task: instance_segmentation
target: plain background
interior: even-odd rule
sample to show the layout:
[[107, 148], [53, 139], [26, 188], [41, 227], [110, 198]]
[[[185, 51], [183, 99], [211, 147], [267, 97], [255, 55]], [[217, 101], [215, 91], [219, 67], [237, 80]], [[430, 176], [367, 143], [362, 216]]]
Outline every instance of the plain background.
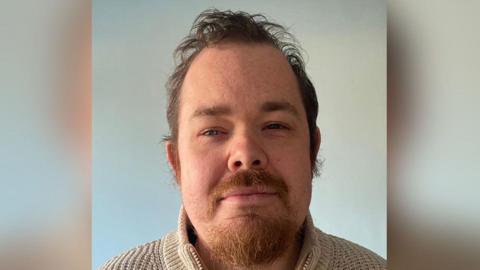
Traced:
[[322, 133], [321, 158], [325, 159], [322, 175], [314, 180], [311, 210], [315, 225], [324, 231], [356, 242], [386, 258], [386, 5], [384, 1], [303, 1], [295, 3], [284, 1], [197, 1], [189, 3], [169, 1], [148, 1], [105, 0], [93, 2], [93, 147], [92, 196], [93, 267], [97, 268], [108, 259], [140, 244], [161, 238], [164, 234], [175, 229], [180, 205], [180, 196], [168, 168], [161, 137], [169, 133], [165, 115], [166, 101], [164, 84], [173, 67], [172, 51], [187, 33], [195, 17], [206, 8], [241, 10], [253, 13], [262, 13], [272, 20], [288, 27], [300, 42], [306, 53], [307, 71], [316, 87], [319, 103], [319, 115], [317, 123]]

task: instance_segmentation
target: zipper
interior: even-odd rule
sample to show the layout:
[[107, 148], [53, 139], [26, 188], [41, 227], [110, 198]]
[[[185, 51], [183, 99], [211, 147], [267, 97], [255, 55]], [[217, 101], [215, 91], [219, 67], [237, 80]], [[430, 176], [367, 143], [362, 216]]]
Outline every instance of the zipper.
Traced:
[[204, 269], [201, 263], [201, 262], [200, 258], [198, 254], [193, 246], [190, 246], [189, 248], [192, 255], [196, 264], [198, 269], [201, 270], [203, 270]]
[[305, 261], [304, 266], [303, 264], [302, 270], [306, 270], [309, 269], [309, 266], [311, 262], [312, 258], [312, 253], [308, 253], [310, 254], [308, 255], [306, 260]]

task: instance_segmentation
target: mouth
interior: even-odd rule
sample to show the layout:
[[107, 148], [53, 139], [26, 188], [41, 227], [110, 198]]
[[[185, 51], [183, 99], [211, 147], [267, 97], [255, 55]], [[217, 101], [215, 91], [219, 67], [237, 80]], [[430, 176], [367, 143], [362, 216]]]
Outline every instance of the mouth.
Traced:
[[243, 203], [252, 202], [250, 203], [258, 202], [263, 200], [270, 199], [277, 196], [277, 192], [263, 188], [263, 189], [249, 187], [249, 188], [236, 189], [226, 193], [225, 195], [221, 197], [220, 201], [225, 202], [230, 202]]

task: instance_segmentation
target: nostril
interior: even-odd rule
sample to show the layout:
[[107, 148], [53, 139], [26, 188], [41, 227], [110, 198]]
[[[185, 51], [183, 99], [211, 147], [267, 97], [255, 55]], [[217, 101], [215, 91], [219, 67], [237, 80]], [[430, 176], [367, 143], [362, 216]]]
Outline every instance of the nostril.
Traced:
[[261, 161], [260, 163], [260, 160], [257, 160], [253, 161], [252, 165], [256, 166], [260, 165]]
[[237, 167], [239, 167], [243, 164], [239, 161], [235, 161], [237, 162], [234, 162], [234, 166]]

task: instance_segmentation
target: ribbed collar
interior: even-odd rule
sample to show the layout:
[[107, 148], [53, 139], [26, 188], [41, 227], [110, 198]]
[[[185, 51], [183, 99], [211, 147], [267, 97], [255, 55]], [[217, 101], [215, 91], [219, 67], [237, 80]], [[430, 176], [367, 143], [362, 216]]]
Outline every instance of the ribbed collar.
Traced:
[[180, 209], [178, 223], [177, 233], [179, 238], [180, 244], [181, 245], [189, 244], [188, 229], [189, 219], [185, 210], [184, 209], [183, 204]]
[[[180, 210], [178, 222], [178, 229], [175, 236], [176, 240], [169, 240], [175, 242], [175, 245], [167, 245], [170, 247], [165, 247], [164, 251], [171, 254], [173, 250], [167, 250], [172, 249], [176, 246], [178, 255], [180, 258], [186, 269], [201, 269], [205, 270], [205, 266], [203, 266], [199, 257], [198, 253], [193, 245], [189, 242], [188, 229], [189, 220], [186, 212], [182, 206]], [[303, 270], [310, 269], [314, 269], [319, 261], [321, 256], [321, 246], [318, 239], [316, 230], [311, 216], [309, 212], [304, 223], [304, 233], [303, 242], [299, 258], [296, 265], [295, 269]], [[177, 264], [179, 260], [175, 260]], [[168, 260], [166, 264], [169, 264]]]

